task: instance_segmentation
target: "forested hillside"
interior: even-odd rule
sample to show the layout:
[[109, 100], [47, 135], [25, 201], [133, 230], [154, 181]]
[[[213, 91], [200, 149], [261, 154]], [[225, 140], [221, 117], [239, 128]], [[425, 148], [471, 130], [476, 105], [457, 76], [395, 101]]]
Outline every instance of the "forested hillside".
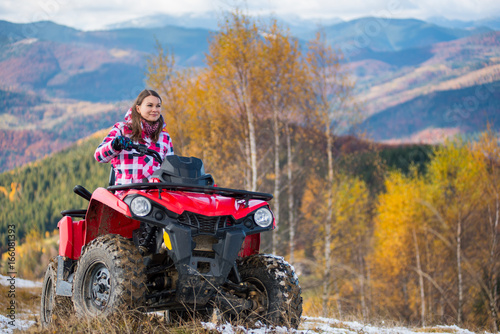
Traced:
[[79, 196], [73, 193], [72, 189], [75, 185], [80, 184], [92, 190], [99, 186], [106, 186], [108, 180], [110, 165], [97, 163], [93, 157], [93, 152], [103, 138], [92, 138], [84, 140], [61, 152], [18, 169], [0, 174], [0, 204], [2, 208], [0, 212], [0, 237], [1, 243], [0, 248], [4, 252], [7, 238], [7, 225], [15, 224], [19, 240], [23, 239], [30, 231], [35, 230], [43, 234], [46, 231], [52, 231], [57, 227], [57, 223], [61, 217], [60, 212], [67, 209], [73, 209], [85, 208], [88, 203]]
[[44, 157], [51, 153], [56, 152], [71, 145], [80, 139], [86, 137], [99, 130], [110, 126], [122, 118], [126, 111], [127, 106], [122, 108], [118, 105], [62, 100], [45, 101], [39, 96], [32, 94], [24, 94], [0, 90], [0, 96], [4, 96], [3, 105], [0, 105], [0, 118], [1, 122], [0, 129], [0, 172], [8, 170], [13, 168]]
[[488, 124], [495, 130], [500, 130], [500, 81], [494, 81], [487, 84], [452, 90], [438, 91], [424, 95], [384, 110], [366, 119], [361, 126], [371, 138], [377, 141], [386, 140], [396, 137], [406, 141], [411, 142], [412, 137], [416, 137], [422, 132], [431, 128], [437, 128], [455, 130], [451, 133], [464, 133], [475, 134], [481, 127], [486, 128]]

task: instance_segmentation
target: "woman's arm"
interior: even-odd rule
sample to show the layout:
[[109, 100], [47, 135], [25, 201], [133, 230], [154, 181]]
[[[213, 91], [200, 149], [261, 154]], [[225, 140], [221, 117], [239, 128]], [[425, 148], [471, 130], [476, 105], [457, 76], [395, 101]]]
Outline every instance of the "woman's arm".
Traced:
[[112, 146], [113, 141], [116, 137], [121, 135], [121, 131], [119, 127], [120, 123], [116, 123], [113, 127], [109, 133], [95, 151], [95, 158], [98, 162], [105, 163], [110, 161], [120, 153], [120, 150], [115, 150]]

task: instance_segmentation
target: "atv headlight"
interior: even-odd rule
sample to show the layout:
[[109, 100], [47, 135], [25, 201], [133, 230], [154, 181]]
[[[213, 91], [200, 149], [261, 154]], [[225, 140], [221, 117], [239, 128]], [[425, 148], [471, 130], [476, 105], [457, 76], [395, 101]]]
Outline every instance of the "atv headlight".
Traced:
[[270, 210], [264, 207], [257, 210], [254, 215], [254, 220], [257, 225], [263, 228], [270, 226], [273, 221], [273, 216]]
[[130, 208], [133, 214], [137, 216], [143, 217], [147, 215], [151, 212], [151, 207], [152, 209], [151, 203], [148, 199], [144, 197], [138, 196], [133, 199], [130, 204]]

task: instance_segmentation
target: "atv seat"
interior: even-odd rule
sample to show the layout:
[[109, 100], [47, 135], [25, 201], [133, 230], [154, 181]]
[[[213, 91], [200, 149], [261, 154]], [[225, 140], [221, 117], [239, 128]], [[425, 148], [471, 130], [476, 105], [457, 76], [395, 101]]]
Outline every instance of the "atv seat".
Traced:
[[153, 173], [152, 177], [158, 178], [162, 182], [179, 184], [184, 185], [211, 186], [214, 184], [214, 179], [210, 174], [206, 174], [205, 172], [203, 163], [201, 159], [193, 157], [186, 157], [174, 155], [168, 155], [164, 160], [160, 168]]
[[[67, 216], [79, 218], [85, 218], [87, 210], [85, 209], [72, 209], [70, 210], [65, 210], [60, 213], [64, 216]], [[76, 194], [89, 201], [90, 201], [92, 194], [84, 187], [80, 185], [76, 185], [73, 189], [73, 190]]]
[[61, 211], [61, 213], [63, 216], [67, 216], [79, 218], [85, 218], [87, 211], [86, 209], [75, 209], [71, 210], [67, 210]]

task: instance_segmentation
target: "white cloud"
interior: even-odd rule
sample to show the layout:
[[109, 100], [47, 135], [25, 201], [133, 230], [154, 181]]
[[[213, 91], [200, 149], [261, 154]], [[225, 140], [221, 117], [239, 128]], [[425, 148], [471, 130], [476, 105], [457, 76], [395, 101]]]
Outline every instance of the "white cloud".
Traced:
[[420, 12], [426, 17], [433, 16], [443, 16], [452, 19], [471, 20], [484, 18], [488, 17], [497, 16], [500, 14], [500, 2], [496, 0], [438, 0], [440, 1], [432, 0], [420, 0], [414, 2], [418, 7]]

